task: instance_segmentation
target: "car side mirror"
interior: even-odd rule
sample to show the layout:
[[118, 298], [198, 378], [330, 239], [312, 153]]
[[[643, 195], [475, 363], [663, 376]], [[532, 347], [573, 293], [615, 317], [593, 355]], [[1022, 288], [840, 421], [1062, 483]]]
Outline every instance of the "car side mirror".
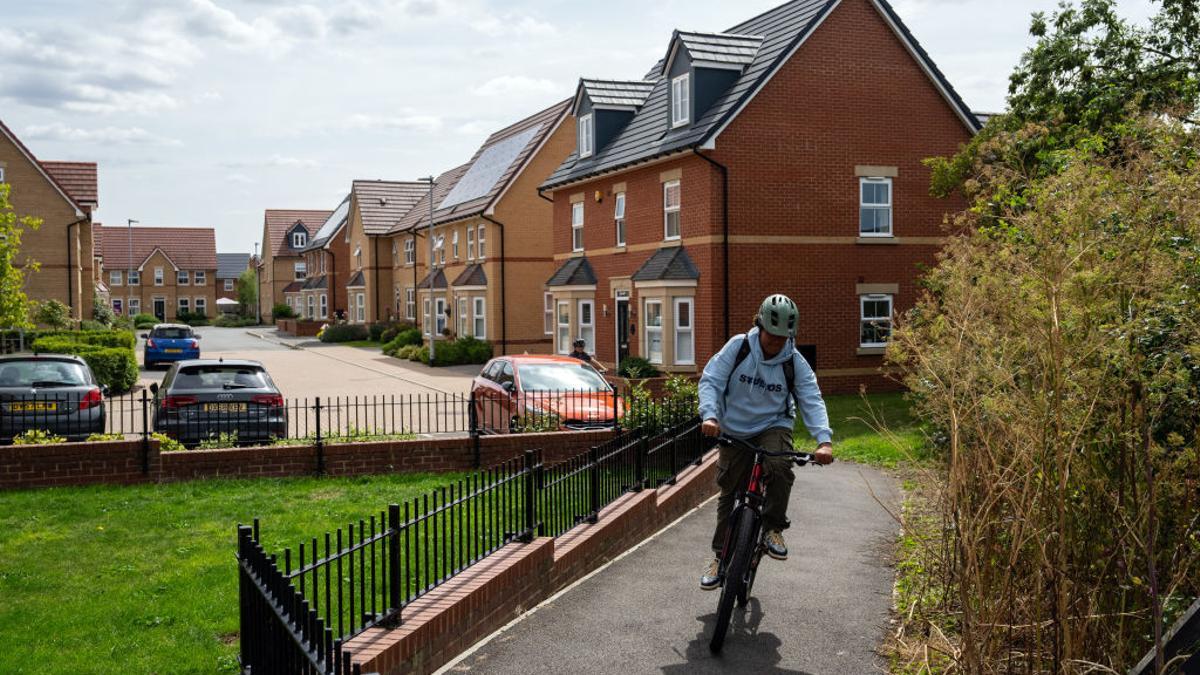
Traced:
[[159, 389], [159, 385], [156, 383], [152, 383], [149, 385], [149, 389], [153, 395], [157, 396]]
[[202, 339], [202, 336], [200, 335], [193, 335], [192, 338], [198, 341]]
[[143, 333], [139, 335], [140, 338], [144, 340], [149, 338], [149, 336], [147, 333]]
[[102, 396], [107, 397], [110, 395], [110, 387], [107, 385], [100, 385], [100, 391]]
[[506, 381], [501, 384], [501, 386], [506, 392], [510, 394], [510, 395], [514, 393], [515, 387], [515, 383], [512, 381]]

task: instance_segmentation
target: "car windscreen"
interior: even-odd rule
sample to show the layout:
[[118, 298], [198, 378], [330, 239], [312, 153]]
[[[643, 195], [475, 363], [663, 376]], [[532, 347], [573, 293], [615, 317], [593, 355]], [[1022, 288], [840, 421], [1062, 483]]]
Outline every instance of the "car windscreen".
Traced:
[[182, 327], [165, 327], [163, 328], [157, 328], [153, 330], [150, 336], [151, 338], [168, 339], [189, 339], [193, 337], [193, 333], [190, 328]]
[[218, 390], [257, 388], [272, 388], [269, 378], [262, 369], [246, 366], [205, 365], [207, 366], [191, 366], [180, 369], [171, 384], [172, 390], [203, 390], [207, 389]]
[[0, 365], [0, 387], [56, 387], [85, 386], [91, 384], [91, 380], [82, 366], [76, 363], [50, 360], [30, 360], [28, 361], [6, 362]]
[[522, 391], [609, 391], [608, 383], [592, 368], [584, 364], [564, 364], [519, 364], [519, 374]]

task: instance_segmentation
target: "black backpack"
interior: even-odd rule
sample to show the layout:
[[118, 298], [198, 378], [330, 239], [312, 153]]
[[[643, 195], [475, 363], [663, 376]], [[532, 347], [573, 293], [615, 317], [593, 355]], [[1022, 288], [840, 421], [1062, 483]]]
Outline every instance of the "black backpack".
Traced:
[[[795, 352], [792, 357], [782, 364], [784, 371], [787, 390], [784, 403], [784, 414], [789, 417], [795, 417], [789, 402], [794, 396], [795, 370]], [[728, 377], [725, 390], [725, 396], [727, 400], [730, 383], [734, 373], [740, 365], [749, 355], [751, 351], [751, 345], [747, 334], [743, 339]]]

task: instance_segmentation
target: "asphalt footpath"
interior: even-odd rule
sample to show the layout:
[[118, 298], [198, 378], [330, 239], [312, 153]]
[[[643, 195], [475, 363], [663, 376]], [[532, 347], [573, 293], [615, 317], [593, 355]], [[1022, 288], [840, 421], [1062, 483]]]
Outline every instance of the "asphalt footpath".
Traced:
[[444, 671], [529, 675], [537, 673], [721, 673], [860, 674], [885, 672], [884, 661], [876, 654], [887, 627], [894, 574], [890, 561], [899, 526], [886, 509], [898, 513], [899, 492], [894, 480], [869, 467], [837, 462], [830, 467], [799, 467], [788, 516], [793, 524], [786, 534], [791, 556], [785, 562], [764, 559], [748, 606], [735, 612], [722, 654], [714, 657], [707, 649], [720, 593], [700, 591], [697, 581], [707, 563], [716, 505], [714, 499], [610, 566], [542, 605], [479, 645]]

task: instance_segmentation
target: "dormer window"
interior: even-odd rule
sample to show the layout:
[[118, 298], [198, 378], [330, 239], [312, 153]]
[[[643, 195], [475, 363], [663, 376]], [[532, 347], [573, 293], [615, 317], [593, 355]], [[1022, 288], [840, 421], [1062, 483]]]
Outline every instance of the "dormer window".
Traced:
[[591, 156], [594, 151], [594, 126], [592, 114], [582, 115], [578, 120], [578, 153], [580, 158], [585, 158]]
[[307, 243], [307, 234], [304, 232], [298, 231], [293, 233], [292, 238], [292, 247], [298, 249], [305, 247]]
[[672, 127], [679, 127], [687, 124], [690, 120], [690, 76], [686, 73], [676, 77], [672, 80], [671, 93], [671, 107]]

